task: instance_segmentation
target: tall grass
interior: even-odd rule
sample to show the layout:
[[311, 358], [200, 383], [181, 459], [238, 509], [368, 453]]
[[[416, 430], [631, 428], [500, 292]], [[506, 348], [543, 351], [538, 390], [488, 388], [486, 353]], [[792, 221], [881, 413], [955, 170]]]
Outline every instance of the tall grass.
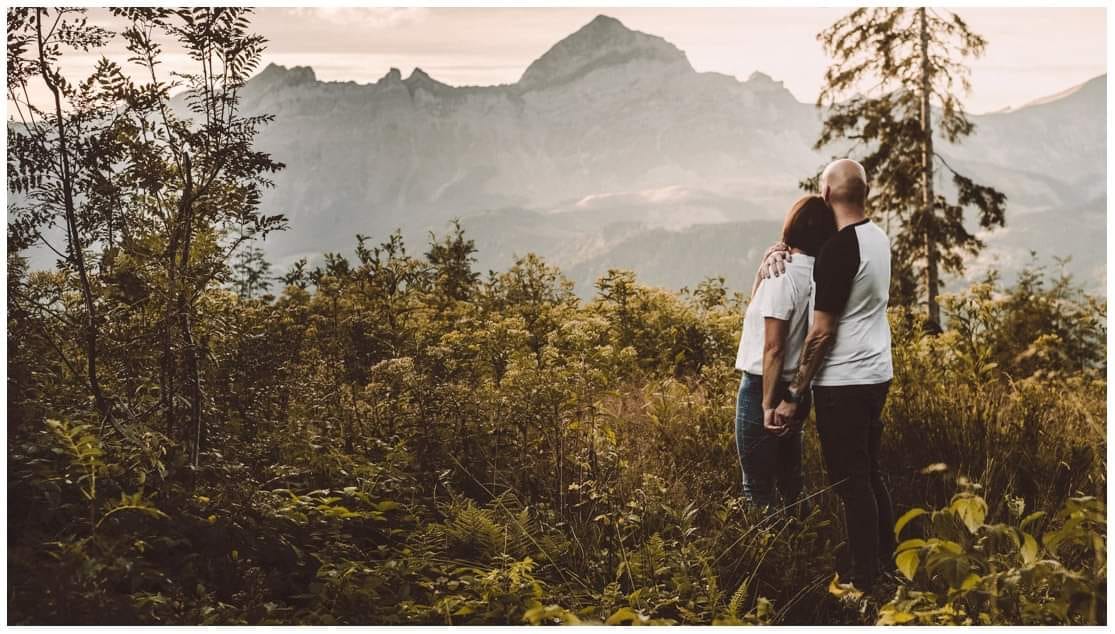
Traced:
[[[416, 283], [385, 304], [362, 288], [363, 272], [336, 272], [328, 295], [291, 287], [278, 301], [240, 300], [218, 293], [207, 299], [226, 322], [252, 324], [252, 337], [213, 328], [211, 345], [224, 351], [206, 381], [212, 393], [214, 448], [191, 470], [169, 440], [148, 429], [141, 448], [106, 441], [81, 419], [80, 389], [49, 390], [68, 381], [30, 351], [16, 357], [17, 393], [43, 396], [14, 403], [24, 420], [57, 412], [78, 422], [16, 427], [9, 441], [9, 618], [16, 623], [665, 623], [856, 624], [913, 619], [916, 611], [956, 616], [937, 578], [913, 575], [883, 611], [850, 607], [828, 593], [834, 571], [843, 566], [844, 516], [827, 480], [813, 425], [805, 425], [805, 488], [813, 510], [804, 517], [747, 508], [742, 501], [733, 422], [739, 375], [732, 365], [743, 303], [712, 282], [681, 296], [639, 285], [630, 273], [613, 272], [601, 280], [597, 300], [581, 305], [553, 267], [528, 257], [465, 299], [448, 302], [435, 288]], [[1105, 306], [1063, 285], [1025, 277], [1017, 288], [979, 285], [946, 301], [948, 330], [928, 335], [916, 316], [897, 308], [891, 314], [896, 375], [886, 406], [881, 460], [900, 515], [910, 509], [952, 509], [958, 490], [986, 501], [979, 527], [949, 537], [982, 580], [1033, 572], [1030, 546], [1020, 541], [1005, 555], [985, 549], [999, 535], [1020, 534], [1019, 517], [1041, 511], [1023, 529], [1032, 536], [1060, 534], [1040, 553], [1063, 568], [1042, 568], [1043, 579], [1077, 579], [1093, 609], [1102, 593], [1105, 535], [1094, 518], [1106, 497]], [[998, 594], [992, 610], [981, 590], [964, 589], [963, 617], [1011, 622], [1082, 622], [1102, 610], [1065, 611], [1044, 580], [1023, 592]], [[60, 429], [81, 430], [82, 446], [97, 455], [96, 490], [74, 476], [84, 468], [61, 443]], [[951, 533], [919, 526], [927, 539]], [[941, 553], [918, 553], [936, 566]], [[398, 268], [422, 270], [412, 259]]]

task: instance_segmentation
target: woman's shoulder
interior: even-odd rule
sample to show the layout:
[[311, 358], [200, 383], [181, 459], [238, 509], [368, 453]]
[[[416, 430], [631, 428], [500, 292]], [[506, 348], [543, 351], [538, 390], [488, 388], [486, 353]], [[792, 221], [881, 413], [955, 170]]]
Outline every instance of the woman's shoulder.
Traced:
[[813, 270], [816, 258], [802, 254], [795, 254], [788, 266], [787, 271], [788, 290], [793, 293], [796, 297], [806, 296], [811, 292], [813, 284]]
[[814, 257], [798, 253], [794, 255], [787, 266], [787, 272], [791, 275], [786, 275], [796, 280], [802, 278], [811, 280], [812, 273], [816, 260]]
[[790, 261], [786, 263], [786, 268], [784, 274], [763, 279], [757, 289], [754, 297], [758, 297], [763, 294], [768, 293], [789, 297], [795, 297], [810, 290], [812, 283], [812, 272], [815, 258], [801, 254], [794, 254]]

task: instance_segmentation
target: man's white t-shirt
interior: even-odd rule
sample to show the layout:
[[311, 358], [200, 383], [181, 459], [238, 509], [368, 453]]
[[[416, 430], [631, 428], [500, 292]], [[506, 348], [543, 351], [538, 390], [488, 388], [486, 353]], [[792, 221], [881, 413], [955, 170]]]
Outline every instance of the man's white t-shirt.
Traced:
[[891, 268], [891, 255], [889, 237], [878, 226], [866, 219], [842, 229], [826, 242], [817, 258], [813, 272], [815, 287], [815, 309], [839, 317], [835, 343], [822, 363], [813, 381], [815, 386], [872, 385], [890, 381], [893, 375], [890, 328], [887, 316]]
[[765, 318], [773, 318], [790, 321], [784, 346], [783, 379], [792, 380], [797, 370], [805, 337], [812, 320], [813, 267], [815, 258], [801, 254], [794, 254], [786, 266], [786, 274], [762, 280], [746, 310], [742, 333], [736, 357], [736, 368], [754, 375], [762, 376], [765, 338]]

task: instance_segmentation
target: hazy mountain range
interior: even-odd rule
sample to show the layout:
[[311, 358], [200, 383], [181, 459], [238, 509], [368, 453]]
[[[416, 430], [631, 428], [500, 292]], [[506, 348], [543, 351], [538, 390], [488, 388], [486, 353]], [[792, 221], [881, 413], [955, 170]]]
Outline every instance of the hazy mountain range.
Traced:
[[[477, 243], [482, 270], [506, 268], [515, 254], [538, 252], [574, 278], [579, 294], [591, 294], [593, 280], [611, 267], [632, 268], [650, 283], [676, 288], [723, 274], [735, 288], [746, 288], [761, 250], [776, 238], [780, 219], [799, 192], [797, 182], [817, 171], [831, 153], [811, 150], [822, 120], [813, 104], [799, 102], [780, 82], [758, 72], [743, 82], [729, 75], [694, 70], [681, 50], [660, 37], [631, 30], [611, 17], [599, 16], [533, 61], [514, 85], [454, 88], [416, 68], [406, 77], [395, 68], [374, 84], [317, 81], [312, 68], [268, 66], [243, 89], [243, 110], [277, 115], [259, 138], [259, 147], [287, 165], [267, 198], [268, 213], [287, 213], [292, 229], [269, 237], [263, 247], [280, 270], [296, 258], [330, 250], [351, 253], [358, 232], [379, 240], [401, 227], [414, 253], [422, 251], [428, 231], [445, 232], [449, 220], [457, 216]], [[1106, 137], [1105, 75], [1062, 93], [1014, 110], [973, 117], [978, 132], [961, 147], [940, 147], [948, 162], [981, 182], [998, 187], [1009, 196], [1008, 226], [988, 236], [990, 247], [971, 267], [971, 277], [997, 266], [1009, 277], [1033, 249], [1046, 258], [1073, 255], [1072, 271], [1097, 291], [1105, 283]]]

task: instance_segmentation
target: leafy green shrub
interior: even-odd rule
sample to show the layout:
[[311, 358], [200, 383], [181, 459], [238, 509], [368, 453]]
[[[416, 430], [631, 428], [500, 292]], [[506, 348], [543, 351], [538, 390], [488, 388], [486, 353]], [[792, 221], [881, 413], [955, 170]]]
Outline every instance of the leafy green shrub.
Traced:
[[[437, 244], [434, 260], [412, 257], [393, 235], [375, 248], [358, 243], [355, 263], [333, 253], [318, 270], [296, 272], [277, 298], [248, 298], [214, 287], [199, 296], [196, 331], [209, 348], [203, 381], [206, 440], [196, 468], [180, 438], [165, 436], [157, 408], [159, 355], [154, 316], [102, 298], [115, 312], [113, 335], [135, 343], [102, 351], [102, 377], [123, 399], [131, 443], [96, 426], [82, 379], [62, 361], [82, 355], [34, 305], [56, 305], [81, 320], [64, 272], [30, 275], [18, 267], [9, 356], [9, 610], [12, 623], [258, 624], [853, 623], [874, 622], [873, 612], [845, 609], [825, 591], [841, 558], [844, 518], [825, 476], [816, 436], [807, 426], [804, 475], [812, 511], [799, 519], [743, 506], [732, 422], [739, 375], [732, 365], [743, 303], [713, 280], [680, 295], [642, 285], [630, 273], [610, 272], [593, 301], [581, 302], [558, 270], [531, 255], [482, 282], [468, 271], [466, 244], [455, 238]], [[1092, 520], [1091, 500], [1066, 515], [1040, 516], [1021, 527], [1022, 509], [1059, 509], [1076, 497], [1106, 498], [1103, 308], [1065, 288], [1028, 280], [1024, 290], [1044, 299], [1028, 304], [1014, 287], [976, 286], [945, 301], [951, 320], [945, 333], [932, 337], [903, 309], [892, 310], [895, 370], [881, 456], [899, 509], [945, 507], [956, 518], [920, 516], [904, 530], [926, 527], [925, 546], [902, 550], [903, 566], [917, 554], [918, 567], [885, 613], [894, 621], [981, 622], [981, 611], [1005, 622], [1089, 622], [1091, 597], [1082, 591], [1062, 600], [1048, 580], [1087, 584], [1101, 605], [1103, 580]], [[980, 480], [982, 505], [967, 495], [952, 508], [956, 472]], [[1012, 518], [1008, 528], [967, 528], [979, 515]], [[1085, 356], [1073, 361], [1056, 351], [1062, 344]], [[1058, 531], [1073, 537], [1043, 542]]]
[[[1010, 523], [986, 524], [988, 507], [983, 498], [970, 491], [956, 494], [948, 508], [930, 512], [920, 508], [909, 509], [895, 524], [896, 537], [913, 521], [924, 525], [924, 537], [908, 538], [898, 544], [895, 561], [900, 571], [912, 583], [900, 586], [895, 598], [880, 609], [879, 624], [997, 625], [1012, 624], [1102, 624], [1106, 599], [1106, 504], [1092, 497], [1072, 497], [1053, 517], [1049, 527], [1038, 539], [1032, 532], [1046, 514], [1040, 510]], [[1017, 505], [1018, 516], [1024, 507]]]

